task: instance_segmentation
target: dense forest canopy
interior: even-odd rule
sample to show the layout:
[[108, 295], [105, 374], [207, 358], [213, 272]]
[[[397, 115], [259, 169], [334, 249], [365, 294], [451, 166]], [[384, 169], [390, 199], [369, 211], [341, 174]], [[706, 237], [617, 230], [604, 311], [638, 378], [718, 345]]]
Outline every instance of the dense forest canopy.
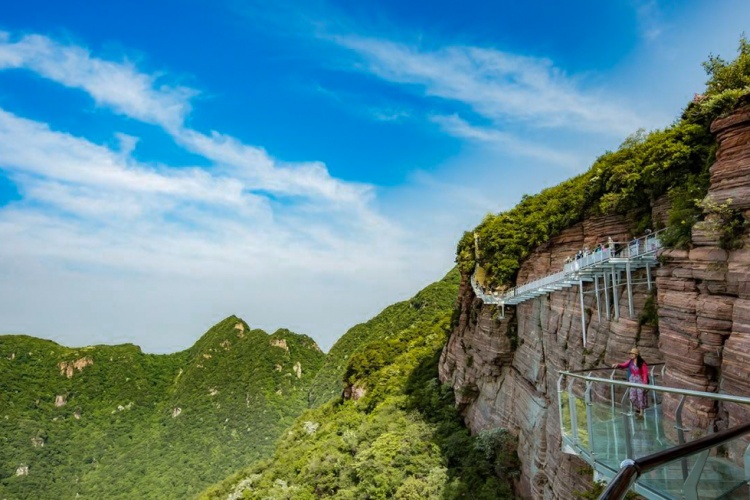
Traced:
[[135, 345], [68, 348], [46, 340], [26, 336], [0, 335], [0, 498], [186, 498], [251, 462], [272, 453], [276, 438], [306, 407], [309, 387], [325, 356], [312, 339], [282, 329], [271, 335], [251, 327], [233, 315], [214, 326], [189, 350], [169, 355], [145, 354]]

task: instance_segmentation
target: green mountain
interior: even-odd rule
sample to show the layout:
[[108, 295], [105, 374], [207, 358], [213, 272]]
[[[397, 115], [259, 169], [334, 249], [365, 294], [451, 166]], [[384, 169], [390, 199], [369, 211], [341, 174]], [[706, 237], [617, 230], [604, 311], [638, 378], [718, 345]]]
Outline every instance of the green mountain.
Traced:
[[389, 306], [369, 321], [352, 327], [333, 345], [326, 358], [311, 387], [310, 400], [312, 406], [319, 406], [340, 395], [343, 388], [343, 377], [347, 367], [349, 357], [358, 349], [369, 342], [396, 334], [416, 322], [434, 317], [436, 313], [452, 310], [456, 300], [460, 275], [457, 269], [453, 269], [441, 280], [426, 287], [412, 298]]
[[189, 350], [169, 355], [145, 355], [136, 345], [96, 346], [74, 349], [27, 336], [0, 336], [0, 498], [184, 498], [192, 495], [256, 459], [270, 455], [277, 437], [306, 407], [310, 385], [325, 356], [311, 338], [281, 329], [270, 336], [263, 331], [250, 329], [246, 323], [233, 315], [213, 327]]
[[[480, 499], [512, 498], [511, 480], [518, 472], [515, 438], [503, 429], [494, 429], [472, 437], [462, 423], [455, 405], [452, 389], [439, 383], [437, 366], [440, 354], [450, 330], [458, 282], [455, 269], [443, 280], [426, 288], [413, 299], [387, 308], [373, 320], [350, 330], [338, 345], [338, 360], [326, 360], [326, 380], [338, 375], [337, 394], [345, 387], [344, 394], [304, 413], [282, 437], [272, 458], [255, 464], [207, 490], [200, 498], [307, 499], [330, 497], [346, 499], [377, 498], [462, 498], [470, 496]], [[323, 379], [319, 373], [316, 383]]]

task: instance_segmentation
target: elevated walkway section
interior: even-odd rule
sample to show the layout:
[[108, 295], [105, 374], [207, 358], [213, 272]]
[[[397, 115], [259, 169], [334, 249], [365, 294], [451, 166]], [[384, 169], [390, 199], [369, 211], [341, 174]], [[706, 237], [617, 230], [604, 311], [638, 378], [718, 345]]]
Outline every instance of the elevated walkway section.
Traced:
[[[620, 315], [619, 299], [621, 293], [627, 293], [629, 318], [634, 316], [633, 293], [633, 286], [642, 282], [633, 280], [633, 271], [646, 268], [646, 284], [649, 290], [653, 287], [652, 268], [658, 265], [658, 251], [663, 247], [660, 238], [663, 230], [633, 240], [628, 243], [611, 242], [603, 249], [585, 254], [565, 264], [562, 270], [523, 284], [503, 292], [485, 290], [473, 274], [471, 282], [475, 295], [485, 303], [500, 306], [504, 318], [506, 305], [516, 305], [543, 295], [575, 286], [579, 287], [580, 307], [584, 311], [584, 285], [591, 283], [595, 295], [598, 319], [619, 319]], [[586, 345], [586, 317], [582, 312], [582, 330], [584, 334], [584, 345]]]
[[[616, 379], [625, 371], [605, 369], [560, 373], [558, 381], [558, 399], [563, 452], [578, 456], [592, 466], [597, 479], [609, 482], [615, 477], [623, 463], [676, 447], [701, 437], [708, 431], [686, 427], [682, 420], [682, 408], [689, 398], [750, 404], [750, 398], [666, 387], [657, 383], [662, 380], [662, 366], [651, 368], [650, 385], [635, 384]], [[712, 449], [670, 462], [639, 477], [631, 489], [646, 498], [665, 500], [729, 499], [750, 498], [750, 448], [745, 438], [739, 438]], [[646, 389], [650, 406], [640, 416], [634, 412], [629, 399], [629, 392], [635, 389]], [[663, 414], [662, 397], [669, 393], [679, 402], [671, 419]]]

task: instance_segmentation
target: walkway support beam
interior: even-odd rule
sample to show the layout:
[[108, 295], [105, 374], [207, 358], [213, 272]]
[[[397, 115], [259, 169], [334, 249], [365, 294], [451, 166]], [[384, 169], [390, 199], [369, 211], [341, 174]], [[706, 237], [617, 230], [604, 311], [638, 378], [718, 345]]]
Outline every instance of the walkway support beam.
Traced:
[[620, 274], [616, 270], [613, 264], [611, 273], [612, 279], [613, 298], [614, 312], [614, 319], [619, 322], [619, 300], [617, 288], [617, 280], [618, 282], [617, 275]]
[[610, 321], [611, 317], [610, 312], [610, 302], [609, 295], [608, 275], [606, 270], [604, 270], [603, 273], [604, 295], [605, 295], [605, 313], [607, 321]]
[[597, 309], [597, 314], [598, 320], [601, 324], [601, 315], [600, 300], [600, 296], [598, 280], [598, 275], [595, 274], [594, 277], [595, 292]]
[[579, 283], [579, 291], [581, 312], [582, 332], [583, 344], [584, 349], [587, 344], [586, 329], [586, 324], [584, 304], [583, 289], [583, 283], [582, 279]]
[[626, 262], [626, 285], [628, 298], [629, 314], [629, 318], [633, 319], [634, 313], [632, 284], [631, 264], [629, 258]]

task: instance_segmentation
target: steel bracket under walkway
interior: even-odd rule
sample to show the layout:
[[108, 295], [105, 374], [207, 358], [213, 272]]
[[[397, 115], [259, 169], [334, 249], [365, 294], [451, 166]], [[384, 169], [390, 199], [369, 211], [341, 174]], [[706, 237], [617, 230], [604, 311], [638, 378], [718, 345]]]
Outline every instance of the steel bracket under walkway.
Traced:
[[[602, 317], [600, 292], [604, 291], [605, 313], [607, 320], [611, 319], [609, 289], [613, 295], [612, 307], [614, 320], [620, 319], [618, 287], [625, 286], [628, 299], [628, 312], [630, 319], [634, 316], [632, 271], [642, 268], [646, 269], [648, 290], [652, 289], [651, 268], [657, 264], [656, 254], [662, 246], [659, 237], [660, 231], [634, 240], [627, 244], [617, 244], [586, 255], [565, 264], [563, 270], [515, 287], [502, 293], [485, 291], [473, 274], [471, 278], [471, 284], [475, 294], [485, 303], [501, 306], [501, 318], [505, 318], [505, 305], [515, 305], [551, 293], [575, 286], [579, 287], [579, 297], [584, 347], [586, 343], [586, 333], [587, 329], [584, 302], [584, 283], [594, 283], [598, 319]], [[603, 286], [599, 287], [600, 278]], [[614, 250], [619, 247], [619, 251]]]

